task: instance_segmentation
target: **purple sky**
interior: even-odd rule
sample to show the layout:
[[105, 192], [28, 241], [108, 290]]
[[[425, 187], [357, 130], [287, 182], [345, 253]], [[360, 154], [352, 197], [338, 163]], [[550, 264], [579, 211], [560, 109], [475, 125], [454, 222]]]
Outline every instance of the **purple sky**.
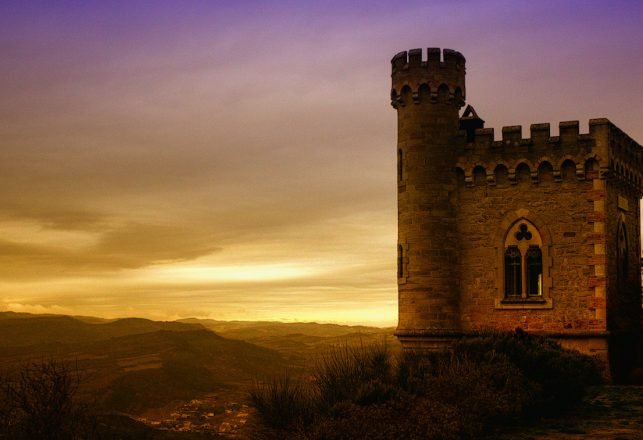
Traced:
[[395, 183], [395, 112], [389, 107], [390, 57], [402, 50], [431, 46], [457, 49], [467, 57], [467, 99], [499, 137], [503, 125], [522, 125], [525, 138], [531, 123], [550, 122], [555, 136], [558, 121], [579, 120], [584, 133], [590, 118], [607, 117], [636, 140], [643, 141], [643, 56], [643, 1], [422, 1], [412, 2], [280, 1], [28, 1], [0, 3], [0, 270], [0, 309], [118, 316], [133, 315], [161, 318], [196, 316], [226, 319], [280, 319], [395, 324], [396, 314], [395, 255], [396, 220]]

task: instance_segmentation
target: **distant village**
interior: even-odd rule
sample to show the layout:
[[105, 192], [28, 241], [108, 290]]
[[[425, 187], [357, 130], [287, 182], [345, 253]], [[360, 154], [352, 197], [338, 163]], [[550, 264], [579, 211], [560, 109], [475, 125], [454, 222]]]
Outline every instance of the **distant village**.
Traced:
[[249, 414], [248, 405], [235, 402], [227, 402], [222, 405], [217, 402], [216, 396], [207, 396], [202, 399], [194, 399], [182, 404], [166, 416], [161, 418], [151, 417], [137, 417], [136, 420], [156, 429], [184, 432], [209, 433], [235, 437], [238, 432], [247, 422]]

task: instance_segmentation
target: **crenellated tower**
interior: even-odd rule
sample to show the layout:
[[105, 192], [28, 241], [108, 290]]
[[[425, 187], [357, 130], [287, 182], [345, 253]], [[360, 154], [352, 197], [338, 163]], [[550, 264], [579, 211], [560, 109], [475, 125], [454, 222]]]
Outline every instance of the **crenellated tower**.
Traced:
[[397, 173], [398, 205], [398, 294], [399, 321], [396, 334], [406, 349], [439, 349], [450, 345], [456, 337], [465, 337], [485, 329], [512, 331], [518, 327], [530, 333], [555, 338], [565, 347], [577, 349], [603, 359], [614, 381], [626, 381], [634, 366], [643, 366], [643, 354], [639, 359], [641, 335], [641, 219], [640, 202], [643, 195], [643, 147], [606, 118], [589, 119], [589, 133], [580, 133], [578, 121], [560, 122], [557, 135], [552, 136], [549, 123], [530, 124], [530, 137], [524, 137], [521, 125], [502, 126], [501, 139], [495, 139], [493, 128], [485, 128], [484, 122], [470, 104], [459, 117], [465, 98], [465, 58], [456, 51], [429, 48], [425, 58], [421, 49], [398, 53], [392, 60], [391, 103], [398, 113]]
[[460, 331], [458, 279], [457, 268], [458, 259], [457, 212], [458, 207], [456, 175], [453, 171], [458, 155], [456, 143], [459, 133], [459, 110], [465, 103], [465, 58], [458, 52], [448, 49], [428, 48], [425, 59], [420, 48], [396, 54], [392, 60], [392, 79], [391, 104], [398, 112], [398, 260], [399, 323], [396, 334], [406, 347], [438, 347], [447, 339]]

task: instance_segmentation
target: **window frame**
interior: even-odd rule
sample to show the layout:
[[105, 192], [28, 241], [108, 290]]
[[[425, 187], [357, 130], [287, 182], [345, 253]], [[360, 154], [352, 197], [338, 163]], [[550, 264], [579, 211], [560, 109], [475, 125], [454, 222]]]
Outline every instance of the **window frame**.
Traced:
[[404, 242], [399, 242], [397, 250], [398, 254], [397, 257], [397, 265], [398, 263], [397, 272], [397, 279], [398, 285], [402, 284], [406, 284], [408, 277], [409, 253], [409, 247], [408, 243]]
[[[524, 257], [525, 271], [526, 276], [524, 289], [527, 297], [542, 297], [542, 251], [540, 246], [530, 245]], [[533, 265], [539, 268], [536, 275], [537, 279], [536, 284], [536, 293], [532, 292], [534, 272], [530, 269]], [[534, 258], [536, 260], [532, 263], [529, 261]], [[530, 255], [530, 253], [537, 253], [537, 255]]]
[[[505, 259], [504, 263], [505, 279], [505, 298], [520, 298], [522, 295], [522, 284], [523, 260], [523, 256], [517, 245], [511, 245], [505, 248]], [[507, 284], [511, 282], [512, 286]]]
[[[496, 232], [497, 248], [496, 282], [497, 286], [497, 293], [494, 305], [496, 309], [550, 309], [554, 307], [550, 294], [550, 289], [552, 284], [550, 271], [551, 265], [551, 259], [549, 255], [549, 251], [551, 244], [551, 237], [549, 233], [537, 217], [525, 210], [520, 210], [507, 215]], [[506, 285], [509, 280], [506, 267], [506, 252], [512, 245], [520, 249], [521, 276], [520, 295], [512, 295]], [[529, 274], [528, 255], [530, 246], [538, 248], [540, 254], [539, 267], [540, 280], [538, 293], [534, 294], [528, 283], [533, 274]]]

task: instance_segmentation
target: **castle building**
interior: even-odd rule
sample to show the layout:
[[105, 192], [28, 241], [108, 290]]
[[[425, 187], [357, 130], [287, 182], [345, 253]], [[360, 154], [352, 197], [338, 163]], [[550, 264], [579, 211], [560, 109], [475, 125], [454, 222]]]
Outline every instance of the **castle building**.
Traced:
[[494, 128], [484, 128], [484, 122], [470, 105], [459, 115], [465, 103], [465, 59], [458, 51], [429, 48], [425, 57], [419, 48], [399, 53], [392, 58], [391, 105], [397, 110], [398, 263], [399, 323], [395, 333], [405, 348], [438, 348], [463, 335], [485, 329], [513, 330], [518, 327], [530, 332], [557, 338], [563, 345], [610, 359], [612, 371], [633, 364], [640, 327], [641, 299], [641, 237], [640, 200], [643, 195], [643, 148], [606, 118], [589, 120], [589, 133], [579, 133], [579, 121], [560, 122], [558, 136], [551, 136], [549, 123], [531, 124], [529, 137], [523, 137], [522, 126], [503, 126], [501, 140], [495, 140]]

